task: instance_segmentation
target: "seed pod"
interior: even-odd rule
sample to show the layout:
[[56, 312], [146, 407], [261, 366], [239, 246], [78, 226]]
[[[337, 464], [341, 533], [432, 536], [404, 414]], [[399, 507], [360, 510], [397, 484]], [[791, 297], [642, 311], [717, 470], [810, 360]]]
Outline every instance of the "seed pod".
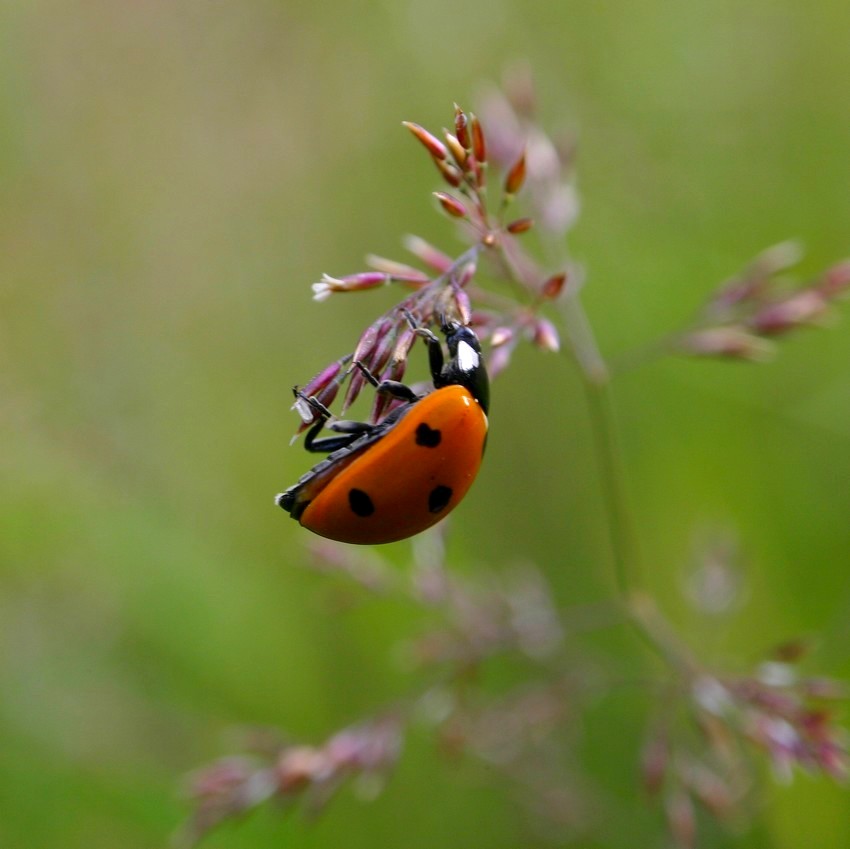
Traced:
[[468, 130], [468, 120], [466, 115], [456, 103], [455, 106], [455, 134], [458, 141], [466, 151], [470, 149], [470, 142]]
[[434, 159], [443, 160], [447, 158], [448, 152], [444, 144], [436, 137], [421, 126], [413, 122], [401, 122], [427, 149]]
[[471, 115], [470, 119], [472, 135], [472, 151], [476, 161], [480, 164], [486, 163], [486, 144], [483, 129], [478, 119], [475, 115]]
[[770, 654], [772, 658], [776, 661], [784, 663], [794, 663], [799, 662], [802, 658], [811, 653], [813, 647], [811, 641], [803, 638], [795, 638], [784, 642], [774, 647]]
[[505, 181], [504, 189], [507, 196], [512, 196], [516, 194], [522, 186], [525, 180], [526, 174], [526, 163], [525, 152], [523, 152], [507, 174]]
[[468, 153], [456, 137], [444, 128], [443, 132], [447, 147], [453, 158], [459, 167], [463, 168], [468, 158]]
[[533, 226], [533, 220], [528, 217], [517, 219], [511, 222], [506, 226], [506, 230], [510, 233], [516, 235], [526, 232]]
[[437, 168], [440, 172], [443, 178], [448, 184], [454, 188], [458, 188], [463, 182], [463, 175], [460, 169], [451, 163], [445, 160], [435, 159], [434, 161]]
[[567, 279], [567, 272], [562, 272], [551, 277], [546, 280], [541, 288], [541, 296], [548, 300], [554, 300], [559, 296], [562, 291]]
[[433, 194], [437, 199], [443, 208], [450, 216], [458, 218], [466, 218], [468, 214], [464, 205], [457, 199], [448, 193], [440, 192], [434, 192]]

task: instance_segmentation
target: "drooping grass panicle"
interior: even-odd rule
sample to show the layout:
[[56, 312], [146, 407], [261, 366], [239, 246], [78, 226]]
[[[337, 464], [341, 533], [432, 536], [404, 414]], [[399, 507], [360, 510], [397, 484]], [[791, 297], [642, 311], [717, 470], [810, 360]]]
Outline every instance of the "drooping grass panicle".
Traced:
[[[186, 835], [194, 842], [220, 822], [240, 815], [271, 799], [316, 813], [346, 782], [374, 795], [401, 755], [402, 742], [413, 726], [430, 730], [442, 754], [475, 758], [514, 787], [533, 818], [546, 820], [559, 842], [621, 812], [593, 788], [581, 765], [588, 746], [583, 718], [602, 697], [636, 689], [647, 697], [643, 746], [635, 745], [633, 770], [650, 798], [658, 801], [675, 846], [695, 846], [703, 815], [733, 825], [745, 817], [761, 773], [754, 755], [765, 756], [783, 781], [800, 769], [844, 780], [850, 767], [847, 739], [837, 711], [848, 695], [841, 681], [801, 672], [806, 655], [800, 641], [791, 640], [756, 663], [731, 670], [670, 625], [651, 596], [622, 569], [618, 595], [598, 607], [564, 607], [537, 566], [460, 575], [449, 565], [445, 521], [415, 541], [406, 573], [377, 552], [317, 542], [308, 565], [328, 578], [417, 608], [417, 617], [396, 655], [414, 678], [409, 696], [316, 743], [281, 741], [259, 754], [222, 760], [196, 774], [191, 791], [195, 813]], [[628, 517], [605, 390], [612, 374], [598, 348], [580, 298], [586, 275], [565, 244], [581, 209], [575, 185], [575, 138], [546, 133], [537, 121], [537, 103], [527, 66], [517, 66], [502, 88], [487, 91], [476, 114], [454, 104], [450, 127], [437, 134], [414, 122], [403, 123], [437, 169], [436, 207], [457, 223], [460, 248], [444, 249], [417, 235], [403, 238], [409, 262], [368, 254], [365, 270], [341, 276], [325, 275], [312, 286], [315, 299], [332, 303], [340, 296], [376, 290], [400, 292], [395, 302], [339, 346], [350, 353], [333, 361], [302, 387], [295, 405], [301, 431], [313, 424], [316, 409], [305, 397], [329, 408], [342, 395], [341, 410], [349, 409], [367, 385], [363, 367], [380, 379], [403, 380], [419, 327], [431, 328], [448, 319], [473, 326], [484, 347], [491, 378], [507, 368], [518, 345], [572, 353], [585, 383], [593, 420], [614, 564], [629, 566]], [[767, 249], [712, 293], [691, 323], [652, 346], [660, 353], [755, 362], [769, 358], [784, 334], [821, 323], [850, 289], [850, 261], [839, 262], [803, 286], [787, 279], [802, 255], [798, 244], [789, 241]], [[698, 614], [718, 621], [743, 607], [734, 545], [725, 537], [701, 543], [685, 590]], [[655, 655], [637, 674], [582, 646], [579, 635], [616, 624], [628, 626]], [[516, 660], [522, 676], [495, 691], [484, 672], [508, 656]], [[380, 422], [400, 401], [377, 395], [369, 421]]]

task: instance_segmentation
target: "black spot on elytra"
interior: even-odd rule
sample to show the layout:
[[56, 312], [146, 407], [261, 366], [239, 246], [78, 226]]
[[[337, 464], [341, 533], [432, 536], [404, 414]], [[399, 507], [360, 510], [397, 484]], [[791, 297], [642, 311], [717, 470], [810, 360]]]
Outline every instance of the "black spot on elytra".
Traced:
[[373, 514], [375, 510], [373, 502], [367, 493], [358, 489], [354, 488], [349, 491], [348, 498], [351, 510], [358, 516], [363, 517], [367, 517]]
[[442, 440], [441, 431], [437, 429], [433, 429], [423, 422], [417, 428], [415, 438], [416, 444], [425, 447], [433, 448], [438, 446]]
[[452, 496], [452, 489], [444, 485], [438, 485], [429, 493], [428, 502], [429, 511], [434, 514], [441, 512], [448, 504]]

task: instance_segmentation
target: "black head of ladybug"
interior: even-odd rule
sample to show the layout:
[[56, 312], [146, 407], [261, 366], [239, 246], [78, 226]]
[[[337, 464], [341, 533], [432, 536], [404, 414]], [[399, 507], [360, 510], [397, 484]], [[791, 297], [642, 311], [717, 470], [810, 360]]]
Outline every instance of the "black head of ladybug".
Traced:
[[470, 328], [453, 321], [449, 321], [442, 324], [441, 330], [445, 336], [450, 358], [448, 362], [439, 369], [432, 369], [435, 389], [450, 385], [460, 385], [466, 388], [487, 414], [489, 407], [489, 380], [478, 339], [474, 331]]

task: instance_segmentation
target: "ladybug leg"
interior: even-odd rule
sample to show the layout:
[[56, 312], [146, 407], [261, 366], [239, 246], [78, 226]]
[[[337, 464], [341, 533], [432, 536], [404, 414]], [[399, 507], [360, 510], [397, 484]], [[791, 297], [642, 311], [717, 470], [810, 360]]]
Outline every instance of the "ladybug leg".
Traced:
[[361, 372], [366, 380], [375, 388], [376, 392], [387, 394], [405, 401], [412, 402], [419, 400], [420, 396], [405, 384], [398, 381], [390, 380], [385, 380], [379, 381], [371, 371], [361, 361], [355, 361], [354, 364]]
[[422, 327], [418, 327], [414, 330], [417, 334], [426, 340], [428, 346], [429, 360], [429, 367], [435, 387], [439, 387], [444, 366], [444, 357], [441, 343], [439, 339], [433, 332], [426, 328]]
[[326, 424], [320, 420], [310, 428], [305, 436], [304, 446], [305, 450], [315, 453], [330, 453], [348, 446], [365, 433], [371, 431], [374, 426], [368, 423], [349, 421], [343, 421], [335, 422], [328, 426], [332, 430], [342, 433], [344, 435], [316, 438]]
[[390, 380], [383, 380], [378, 383], [375, 388], [378, 393], [388, 394], [396, 398], [410, 402], [418, 401], [421, 396], [416, 393], [407, 385], [398, 381]]
[[[409, 310], [403, 309], [405, 317], [411, 329], [419, 336], [426, 340], [429, 353], [429, 367], [435, 386], [439, 386], [444, 366], [444, 357], [441, 343], [438, 337], [429, 329], [419, 323]], [[446, 323], [441, 316], [441, 324]]]
[[[343, 420], [327, 423], [332, 418], [332, 414], [328, 408], [314, 397], [308, 396], [296, 389], [294, 393], [296, 397], [308, 405], [318, 416], [316, 422], [310, 427], [305, 436], [304, 447], [307, 451], [318, 453], [330, 453], [348, 445], [364, 433], [369, 432], [374, 426], [368, 423]], [[325, 428], [344, 434], [340, 436], [326, 437], [319, 439], [318, 434]]]
[[304, 407], [305, 405], [310, 408], [317, 417], [320, 422], [324, 423], [331, 419], [333, 415], [329, 409], [314, 396], [308, 396], [297, 387], [293, 387], [293, 393], [296, 399], [295, 407], [298, 411], [302, 418], [306, 419]]

